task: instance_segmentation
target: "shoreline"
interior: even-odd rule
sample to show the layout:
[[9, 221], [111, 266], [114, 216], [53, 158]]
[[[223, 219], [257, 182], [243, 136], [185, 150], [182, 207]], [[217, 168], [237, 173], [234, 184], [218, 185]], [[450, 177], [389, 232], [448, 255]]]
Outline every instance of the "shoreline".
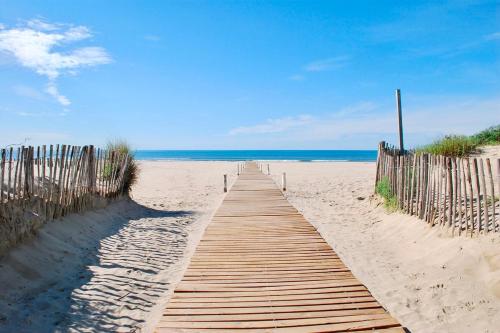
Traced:
[[308, 162], [315, 163], [333, 163], [337, 162], [346, 163], [376, 163], [376, 160], [319, 160], [301, 160], [297, 159], [283, 160], [257, 160], [253, 159], [241, 160], [234, 160], [212, 159], [196, 159], [160, 158], [155, 159], [135, 159], [139, 162], [213, 162], [240, 163], [249, 162], [276, 163], [285, 162], [308, 163]]

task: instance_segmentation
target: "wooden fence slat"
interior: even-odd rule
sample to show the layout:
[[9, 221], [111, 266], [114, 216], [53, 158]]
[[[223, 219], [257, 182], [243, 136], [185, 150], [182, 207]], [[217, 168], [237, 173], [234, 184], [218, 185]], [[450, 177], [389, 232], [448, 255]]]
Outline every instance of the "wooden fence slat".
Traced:
[[465, 231], [465, 235], [467, 235], [469, 220], [468, 200], [467, 191], [467, 182], [465, 160], [461, 158], [462, 179], [462, 191], [464, 199], [464, 219]]
[[488, 199], [484, 171], [484, 167], [483, 160], [479, 158], [479, 163], [480, 181], [482, 193], [482, 198], [484, 215], [483, 224], [485, 233], [489, 233], [489, 216], [488, 203]]
[[458, 235], [460, 236], [462, 233], [463, 216], [462, 205], [462, 160], [459, 158], [455, 160], [456, 169], [457, 173], [456, 172], [455, 178], [457, 181], [457, 197], [458, 217]]
[[457, 172], [456, 161], [455, 157], [450, 159], [451, 163], [451, 168], [452, 176], [451, 174], [452, 184], [452, 198], [451, 203], [452, 201], [451, 218], [452, 236], [454, 236], [456, 224], [457, 216], [457, 198], [458, 200], [457, 191]]
[[435, 181], [435, 164], [434, 166], [435, 157], [434, 155], [430, 155], [430, 159], [429, 161], [430, 165], [429, 170], [429, 175], [430, 179], [429, 184], [429, 195], [428, 200], [426, 221], [429, 225], [433, 219], [434, 210], [434, 206], [435, 202], [434, 203]]
[[0, 167], [1, 171], [0, 182], [0, 203], [3, 203], [4, 199], [4, 185], [5, 171], [6, 155], [6, 151], [5, 149], [1, 149], [1, 162]]
[[21, 149], [21, 153], [19, 165], [19, 171], [18, 176], [19, 176], [17, 180], [18, 184], [17, 185], [19, 194], [18, 195], [19, 198], [22, 198], [24, 195], [24, 184], [23, 180], [24, 170], [25, 156], [26, 152], [24, 146], [22, 146]]
[[42, 147], [42, 190], [42, 200], [45, 201], [46, 197], [46, 187], [45, 189], [46, 183], [46, 147], [44, 144]]
[[489, 185], [491, 201], [492, 209], [492, 215], [491, 228], [494, 233], [496, 230], [496, 225], [495, 221], [496, 217], [496, 199], [495, 195], [494, 182], [492, 174], [490, 159], [486, 157], [486, 170], [488, 177], [490, 181], [490, 187]]
[[417, 155], [414, 155], [413, 158], [412, 175], [411, 179], [410, 192], [410, 205], [409, 214], [412, 215], [413, 215], [414, 196], [415, 190], [414, 185], [415, 187], [416, 177], [416, 171]]
[[472, 237], [474, 233], [475, 228], [475, 224], [474, 211], [475, 211], [474, 206], [474, 194], [472, 182], [472, 175], [470, 161], [467, 157], [466, 161], [467, 171], [467, 180], [469, 191], [470, 197], [469, 214], [470, 218], [471, 236]]
[[474, 183], [474, 188], [476, 193], [475, 197], [477, 198], [476, 202], [477, 210], [477, 230], [478, 234], [481, 232], [482, 228], [481, 197], [481, 188], [479, 179], [479, 175], [477, 159], [473, 158]]
[[37, 157], [36, 161], [37, 167], [37, 196], [40, 197], [41, 191], [41, 183], [40, 164], [41, 162], [40, 157], [40, 146], [37, 146]]
[[13, 161], [13, 149], [14, 148], [10, 147], [9, 152], [9, 163], [8, 174], [7, 193], [7, 199], [9, 202], [12, 198], [11, 197], [11, 191], [12, 186], [11, 183], [12, 179]]

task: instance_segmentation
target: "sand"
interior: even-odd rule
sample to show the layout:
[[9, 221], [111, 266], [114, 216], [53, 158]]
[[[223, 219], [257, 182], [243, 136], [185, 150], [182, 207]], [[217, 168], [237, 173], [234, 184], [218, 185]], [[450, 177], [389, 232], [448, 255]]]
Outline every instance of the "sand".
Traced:
[[[197, 243], [212, 214], [223, 198], [222, 175], [227, 172], [230, 184], [235, 180], [236, 164], [223, 162], [149, 162], [141, 162], [141, 176], [133, 192], [133, 200], [123, 200], [103, 209], [51, 222], [42, 228], [37, 236], [12, 250], [0, 262], [0, 332], [151, 332], [176, 284], [180, 280]], [[395, 213], [387, 214], [370, 196], [373, 190], [374, 163], [304, 163], [284, 162], [269, 164], [273, 178], [280, 183], [282, 171], [287, 171], [288, 188], [286, 196], [320, 232], [355, 274], [388, 310], [412, 332], [497, 332], [500, 324], [500, 241], [498, 236], [482, 236], [474, 239], [452, 238], [439, 228], [430, 229], [418, 219]]]
[[489, 158], [493, 161], [493, 160], [500, 159], [500, 145], [491, 145], [487, 146], [483, 146], [479, 147], [478, 152], [477, 154], [473, 155], [474, 157]]

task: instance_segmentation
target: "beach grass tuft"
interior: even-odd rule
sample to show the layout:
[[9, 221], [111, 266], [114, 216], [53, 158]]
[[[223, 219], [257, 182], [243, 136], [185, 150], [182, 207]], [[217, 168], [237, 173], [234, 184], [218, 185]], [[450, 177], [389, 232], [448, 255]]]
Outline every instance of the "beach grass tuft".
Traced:
[[130, 193], [132, 186], [136, 183], [138, 178], [139, 170], [137, 163], [134, 157], [133, 151], [130, 145], [124, 140], [116, 140], [107, 142], [107, 151], [114, 151], [123, 154], [128, 154], [130, 159], [127, 165], [127, 169], [125, 171], [124, 178], [125, 176], [124, 183], [124, 190], [126, 193]]
[[376, 187], [376, 193], [380, 195], [384, 200], [384, 206], [387, 210], [392, 212], [396, 211], [398, 206], [397, 204], [397, 200], [395, 196], [392, 192], [390, 184], [389, 179], [388, 177], [384, 177], [379, 181], [377, 182]]

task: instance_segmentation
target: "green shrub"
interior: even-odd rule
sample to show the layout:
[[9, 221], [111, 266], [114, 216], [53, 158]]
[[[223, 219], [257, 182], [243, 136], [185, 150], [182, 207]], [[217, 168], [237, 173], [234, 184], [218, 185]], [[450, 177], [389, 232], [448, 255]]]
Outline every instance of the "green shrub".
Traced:
[[376, 193], [380, 195], [384, 200], [384, 206], [387, 210], [392, 211], [396, 211], [398, 207], [397, 199], [393, 193], [392, 192], [390, 184], [389, 179], [388, 177], [384, 177], [379, 181], [377, 182], [376, 187]]
[[[124, 189], [125, 193], [129, 193], [132, 187], [137, 181], [139, 171], [137, 163], [134, 157], [133, 152], [130, 146], [126, 141], [120, 140], [115, 140], [117, 141], [108, 142], [107, 147], [107, 151], [113, 151], [117, 152], [121, 154], [129, 154], [129, 160], [124, 175]], [[111, 177], [114, 171], [118, 172], [121, 170], [112, 170], [112, 166], [108, 164], [104, 166], [103, 173], [104, 177]]]
[[491, 145], [500, 144], [500, 125], [496, 125], [488, 128], [470, 137], [479, 145]]
[[381, 179], [381, 180], [377, 182], [376, 187], [376, 193], [380, 195], [384, 198], [387, 198], [391, 196], [392, 195], [391, 186], [390, 188], [389, 178], [386, 176]]
[[442, 155], [450, 157], [462, 157], [467, 156], [476, 151], [479, 144], [478, 145], [477, 141], [469, 137], [462, 135], [448, 135], [441, 139], [439, 139], [428, 145], [418, 148], [417, 147], [417, 152], [434, 154], [437, 155]]

